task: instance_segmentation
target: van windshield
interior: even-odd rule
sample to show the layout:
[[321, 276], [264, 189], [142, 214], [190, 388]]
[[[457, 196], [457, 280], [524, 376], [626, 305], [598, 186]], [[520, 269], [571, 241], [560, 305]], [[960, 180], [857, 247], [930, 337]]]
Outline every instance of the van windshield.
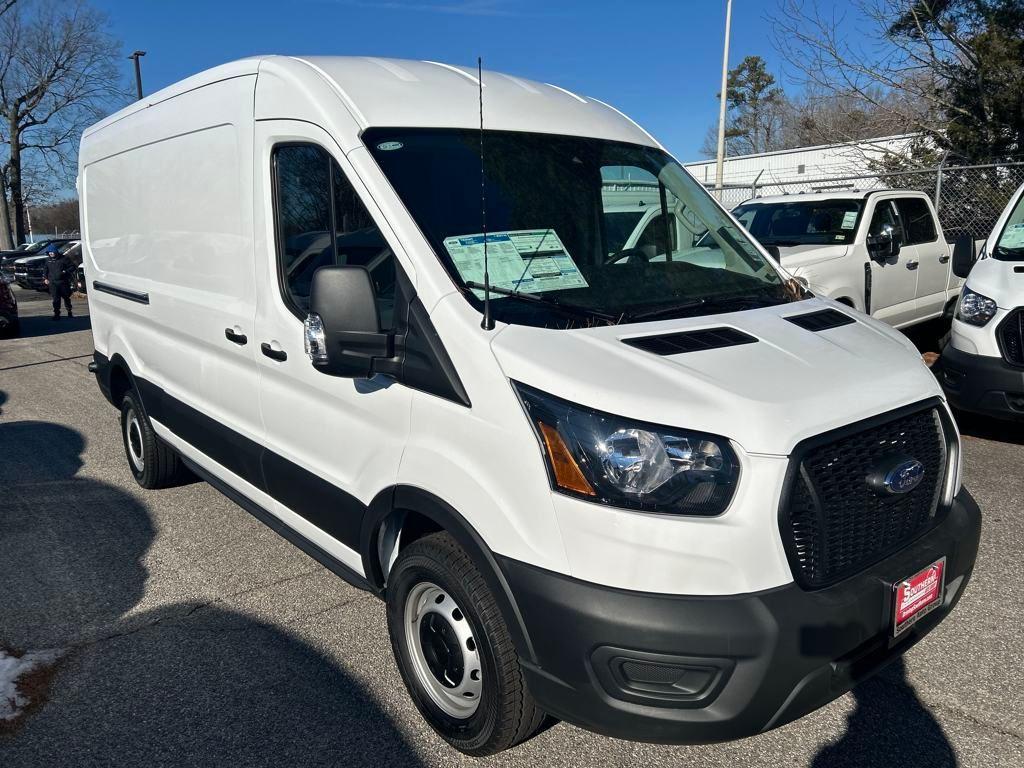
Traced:
[[1014, 208], [1011, 212], [996, 244], [992, 254], [994, 258], [1006, 261], [1024, 261], [1024, 194], [1020, 194]]
[[[784, 303], [801, 297], [718, 207], [703, 188], [668, 155], [655, 148], [596, 139], [521, 132], [488, 131], [484, 133], [486, 237], [492, 316], [502, 322], [555, 327], [709, 314]], [[456, 129], [374, 129], [364, 132], [365, 144], [457, 285], [477, 309], [482, 310], [484, 245], [479, 131]]]
[[802, 245], [847, 244], [854, 240], [863, 202], [855, 199], [835, 199], [816, 201], [793, 201], [766, 203], [751, 202], [742, 204], [732, 211], [735, 216], [759, 242], [766, 246], [792, 247]]

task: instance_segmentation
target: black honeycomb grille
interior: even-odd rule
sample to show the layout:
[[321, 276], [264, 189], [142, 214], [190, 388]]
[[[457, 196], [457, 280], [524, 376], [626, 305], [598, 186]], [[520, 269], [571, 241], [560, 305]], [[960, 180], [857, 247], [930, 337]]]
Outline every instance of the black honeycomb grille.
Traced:
[[1024, 366], [1024, 308], [1018, 308], [1009, 313], [997, 330], [999, 345], [1005, 360], [1014, 366]]
[[[826, 442], [811, 440], [794, 455], [788, 497], [783, 500], [780, 517], [781, 534], [796, 579], [804, 587], [814, 589], [831, 585], [874, 564], [924, 533], [936, 523], [946, 477], [948, 448], [941, 418], [935, 406], [886, 420]], [[902, 495], [880, 495], [869, 486], [866, 478], [891, 456], [901, 454], [917, 459], [925, 468], [924, 478], [916, 488]]]

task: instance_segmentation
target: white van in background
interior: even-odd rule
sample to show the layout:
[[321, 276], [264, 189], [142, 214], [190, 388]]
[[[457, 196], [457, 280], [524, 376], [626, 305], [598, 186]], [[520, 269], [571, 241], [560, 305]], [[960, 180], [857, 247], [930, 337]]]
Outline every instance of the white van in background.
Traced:
[[[128, 466], [145, 489], [171, 484], [188, 468], [349, 582], [384, 598], [394, 657], [412, 699], [430, 725], [457, 749], [480, 756], [526, 740], [549, 715], [622, 738], [681, 744], [733, 739], [774, 728], [832, 700], [914, 644], [945, 618], [963, 594], [975, 563], [982, 516], [961, 482], [961, 444], [940, 388], [911, 344], [892, 328], [804, 290], [639, 126], [603, 102], [514, 76], [450, 66], [393, 59], [271, 56], [226, 63], [147, 97], [85, 131], [79, 154], [83, 244], [99, 387], [118, 410]], [[656, 188], [659, 214], [701, 223], [680, 257], [609, 243], [603, 189], [606, 178], [641, 180]]]
[[[853, 307], [900, 329], [950, 314], [962, 282], [952, 271], [952, 247], [948, 244], [929, 197], [922, 192], [892, 189], [866, 191], [835, 191], [754, 198], [733, 209], [733, 213], [750, 233], [777, 258], [788, 272], [807, 281], [812, 290]], [[970, 247], [969, 238], [957, 247]]]
[[999, 218], [978, 259], [971, 269], [955, 312], [949, 341], [942, 353], [939, 374], [949, 400], [959, 409], [1007, 419], [1024, 420], [1024, 184], [1015, 193]]

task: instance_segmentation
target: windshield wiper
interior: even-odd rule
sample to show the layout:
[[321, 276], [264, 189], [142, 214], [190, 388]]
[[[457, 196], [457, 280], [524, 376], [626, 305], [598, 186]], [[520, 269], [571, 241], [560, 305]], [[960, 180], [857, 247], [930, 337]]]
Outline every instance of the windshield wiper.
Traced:
[[792, 247], [807, 244], [800, 241], [790, 240], [770, 240], [766, 239], [760, 241], [762, 245], [766, 246], [771, 245], [785, 247]]
[[[541, 304], [552, 307], [558, 311], [568, 314], [586, 318], [597, 318], [612, 323], [620, 322], [621, 315], [614, 315], [574, 305], [565, 304], [552, 297], [541, 297], [491, 285], [489, 289], [491, 293], [514, 298], [531, 303]], [[480, 290], [487, 290], [484, 284], [474, 281], [467, 281], [463, 284], [468, 288]]]
[[993, 256], [996, 258], [1000, 258], [1000, 256], [1009, 257], [1014, 260], [1024, 258], [1024, 247], [1016, 248], [1006, 247], [1008, 246], [997, 245], [993, 250]]
[[712, 299], [703, 298], [686, 302], [661, 307], [638, 313], [627, 314], [627, 319], [635, 321], [655, 318], [699, 308], [714, 309], [728, 309], [729, 311], [758, 308], [775, 305], [784, 302], [764, 297], [737, 296]]

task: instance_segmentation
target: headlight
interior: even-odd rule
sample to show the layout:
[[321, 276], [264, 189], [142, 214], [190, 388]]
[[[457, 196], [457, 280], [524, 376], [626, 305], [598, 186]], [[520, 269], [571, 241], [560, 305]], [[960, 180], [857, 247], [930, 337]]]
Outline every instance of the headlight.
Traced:
[[717, 436], [632, 421], [572, 404], [521, 384], [514, 384], [544, 450], [551, 485], [556, 491], [580, 498], [616, 506], [655, 512], [697, 515], [718, 515], [726, 509], [733, 496], [739, 475], [738, 461], [727, 440]]
[[964, 286], [956, 311], [956, 318], [966, 323], [980, 327], [986, 325], [996, 313], [997, 309], [996, 302], [989, 298], [973, 291]]

